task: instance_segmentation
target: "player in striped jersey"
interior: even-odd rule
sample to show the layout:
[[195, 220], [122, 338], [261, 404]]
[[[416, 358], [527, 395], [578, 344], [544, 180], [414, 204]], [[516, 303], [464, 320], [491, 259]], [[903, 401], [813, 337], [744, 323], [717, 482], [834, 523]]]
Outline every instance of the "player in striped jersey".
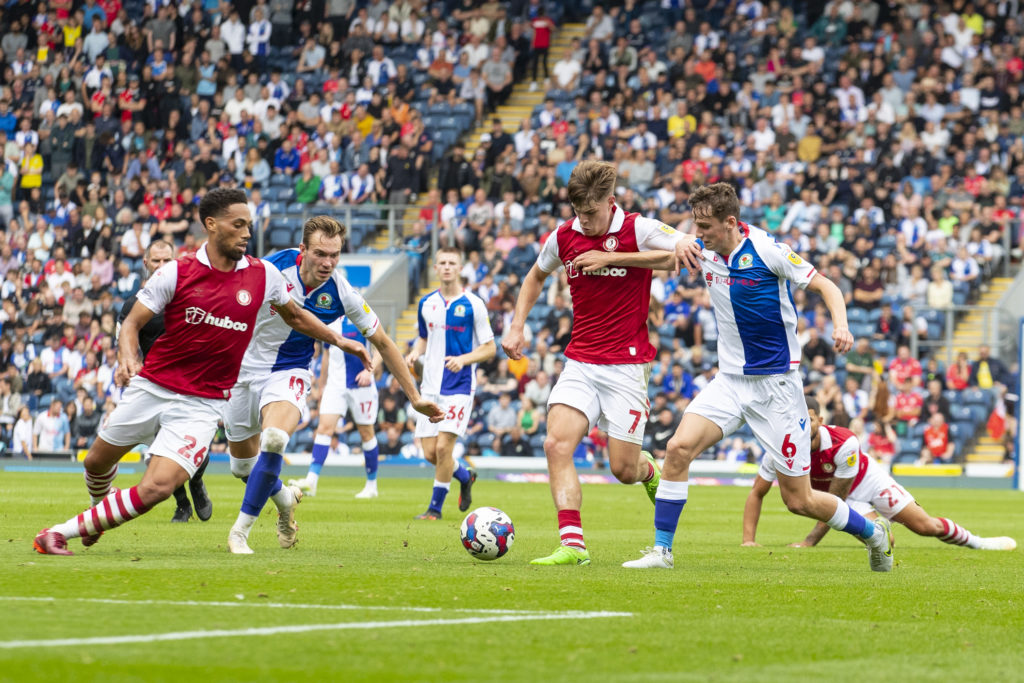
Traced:
[[[264, 306], [256, 320], [255, 329], [225, 411], [225, 426], [231, 452], [231, 468], [236, 477], [246, 479], [246, 490], [238, 518], [229, 532], [228, 547], [233, 554], [252, 554], [247, 542], [250, 531], [267, 500], [273, 500], [279, 511], [277, 533], [280, 547], [291, 548], [297, 541], [297, 526], [292, 515], [303, 494], [297, 486], [285, 486], [279, 478], [283, 462], [282, 454], [292, 433], [308, 410], [307, 399], [312, 380], [310, 369], [314, 351], [314, 340], [283, 325], [274, 308]], [[347, 228], [330, 216], [315, 216], [305, 221], [301, 248], [281, 251], [264, 260], [281, 271], [290, 298], [326, 326], [346, 314], [375, 346], [416, 409], [424, 415], [424, 420], [439, 419], [440, 410], [433, 402], [421, 397], [397, 347], [382, 329], [374, 311], [336, 270]], [[328, 329], [336, 345], [358, 357], [372, 369], [368, 349]]]
[[[378, 409], [378, 395], [374, 380], [374, 373], [364, 368], [360, 360], [336, 347], [327, 349], [327, 360], [323, 363], [320, 378], [321, 391], [317, 427], [312, 453], [312, 461], [306, 476], [301, 479], [289, 480], [288, 484], [297, 486], [307, 495], [316, 496], [318, 480], [339, 420], [346, 412], [350, 414], [361, 438], [367, 480], [363, 490], [356, 494], [355, 498], [374, 498], [378, 497], [377, 476], [379, 452], [375, 431]], [[346, 317], [333, 322], [329, 327], [365, 347], [368, 343], [358, 327]], [[379, 367], [380, 355], [374, 352], [374, 368]]]
[[424, 520], [439, 520], [453, 475], [460, 483], [459, 510], [466, 511], [471, 503], [471, 489], [476, 477], [476, 472], [454, 462], [452, 455], [457, 438], [465, 434], [473, 407], [476, 384], [476, 365], [495, 356], [496, 348], [484, 301], [463, 287], [460, 276], [462, 265], [461, 253], [455, 248], [446, 247], [438, 250], [435, 259], [435, 269], [440, 281], [440, 288], [420, 299], [418, 314], [419, 335], [406, 359], [410, 366], [422, 361], [421, 390], [425, 396], [437, 402], [443, 412], [443, 421], [435, 424], [419, 416], [415, 434], [420, 440], [426, 459], [435, 465], [435, 478], [428, 510], [415, 517]]
[[791, 283], [821, 295], [834, 323], [834, 349], [843, 354], [853, 346], [841, 290], [784, 244], [776, 242], [767, 232], [739, 221], [740, 204], [734, 188], [724, 182], [697, 188], [689, 198], [702, 251], [701, 270], [710, 294], [719, 331], [719, 372], [688, 406], [674, 436], [669, 442], [661, 480], [655, 498], [655, 545], [639, 559], [622, 564], [628, 568], [673, 568], [672, 545], [678, 521], [688, 496], [689, 464], [702, 452], [748, 422], [765, 451], [765, 461], [776, 473], [784, 501], [791, 512], [807, 516], [866, 540], [872, 571], [890, 571], [893, 564], [891, 530], [888, 520], [869, 521], [836, 496], [812, 489], [810, 482], [810, 441], [809, 422], [799, 370], [800, 348], [796, 338], [797, 314], [791, 292]]
[[[902, 524], [917, 535], [936, 538], [945, 543], [983, 550], [1012, 550], [1016, 548], [1016, 541], [1009, 537], [979, 537], [949, 519], [930, 516], [908, 491], [902, 487], [877, 463], [862, 451], [859, 440], [849, 429], [824, 424], [817, 400], [809, 397], [806, 402], [811, 424], [811, 484], [814, 489], [831, 493], [844, 500], [864, 516], [873, 519], [879, 514], [892, 521]], [[756, 531], [763, 500], [776, 478], [774, 471], [762, 465], [746, 502], [743, 519], [743, 546], [756, 546]], [[831, 527], [819, 521], [802, 542], [792, 543], [791, 547], [811, 547], [817, 545]]]

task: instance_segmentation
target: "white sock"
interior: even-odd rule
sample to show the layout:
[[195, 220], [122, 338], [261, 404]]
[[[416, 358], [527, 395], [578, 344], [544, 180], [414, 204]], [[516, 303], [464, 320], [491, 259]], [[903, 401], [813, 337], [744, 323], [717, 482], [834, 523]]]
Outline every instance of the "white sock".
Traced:
[[232, 528], [233, 531], [241, 531], [247, 538], [249, 532], [255, 523], [257, 517], [243, 512], [240, 512], [238, 517]]
[[279, 512], [283, 512], [295, 505], [295, 498], [290, 488], [286, 486], [282, 486], [278, 492], [271, 497], [277, 507]]
[[365, 488], [367, 489], [376, 490], [377, 488], [377, 481], [375, 480], [367, 480], [365, 483]]
[[319, 475], [311, 471], [307, 473], [305, 478], [307, 483], [312, 487], [315, 487], [318, 481]]

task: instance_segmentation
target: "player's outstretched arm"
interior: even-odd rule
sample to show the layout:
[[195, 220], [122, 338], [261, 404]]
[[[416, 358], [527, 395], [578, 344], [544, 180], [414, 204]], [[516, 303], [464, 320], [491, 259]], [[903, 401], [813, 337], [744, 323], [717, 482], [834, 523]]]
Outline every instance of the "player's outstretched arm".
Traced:
[[128, 382], [139, 370], [142, 366], [139, 341], [139, 331], [151, 320], [155, 313], [137, 300], [121, 325], [118, 341], [118, 366], [115, 377], [115, 382], [120, 386], [126, 386]]
[[577, 270], [584, 273], [592, 273], [606, 267], [625, 267], [644, 268], [654, 270], [673, 270], [676, 265], [676, 257], [674, 253], [669, 251], [657, 250], [634, 252], [607, 252], [599, 250], [591, 250], [577, 256], [572, 265]]
[[813, 278], [806, 288], [807, 290], [818, 293], [823, 298], [824, 302], [830, 313], [833, 323], [833, 338], [835, 351], [844, 354], [852, 348], [854, 340], [849, 330], [846, 306], [841, 290], [830, 280], [819, 272], [815, 274]]
[[524, 328], [527, 316], [535, 304], [543, 289], [544, 283], [549, 274], [541, 269], [538, 265], [534, 265], [523, 280], [517, 300], [513, 319], [502, 340], [502, 348], [511, 359], [520, 359], [525, 342]]
[[397, 380], [409, 400], [417, 411], [431, 418], [431, 422], [438, 422], [444, 417], [441, 408], [434, 403], [423, 399], [405, 361], [398, 347], [382, 328], [378, 327], [373, 334], [367, 337], [382, 359], [383, 363]]
[[359, 358], [367, 370], [373, 370], [372, 360], [365, 346], [346, 338], [338, 332], [332, 330], [311, 313], [300, 306], [291, 298], [284, 306], [275, 306], [275, 310], [284, 322], [297, 331], [310, 337], [338, 347], [344, 351]]
[[743, 541], [741, 545], [745, 547], [760, 547], [760, 544], [756, 543], [756, 531], [762, 507], [763, 499], [771, 489], [772, 483], [757, 475], [753, 485], [745, 503], [743, 517]]
[[[812, 547], [818, 544], [822, 538], [826, 535], [830, 528], [826, 523], [819, 521], [807, 536], [804, 541], [791, 544], [791, 547]], [[854, 478], [841, 478], [835, 477], [830, 484], [829, 491], [832, 494], [845, 501], [852, 487]]]

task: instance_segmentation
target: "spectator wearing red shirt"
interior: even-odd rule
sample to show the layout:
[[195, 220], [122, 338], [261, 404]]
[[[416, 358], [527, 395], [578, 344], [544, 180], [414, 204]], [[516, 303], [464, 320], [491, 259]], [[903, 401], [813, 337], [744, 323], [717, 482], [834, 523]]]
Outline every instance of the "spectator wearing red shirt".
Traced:
[[920, 420], [924, 405], [923, 398], [915, 392], [913, 380], [906, 378], [902, 383], [900, 391], [891, 398], [890, 407], [890, 418], [893, 422], [894, 427], [898, 436], [905, 436], [916, 423]]
[[924, 444], [917, 465], [948, 463], [952, 461], [956, 445], [949, 440], [949, 427], [941, 413], [937, 412], [932, 414], [924, 433]]
[[967, 388], [972, 371], [972, 367], [965, 352], [960, 352], [957, 357], [956, 361], [950, 365], [946, 372], [946, 382], [949, 388], [959, 391]]
[[912, 380], [914, 386], [921, 386], [922, 369], [919, 361], [911, 356], [909, 347], [905, 345], [901, 345], [897, 350], [897, 356], [890, 364], [888, 368], [893, 384], [898, 386], [903, 384], [907, 379]]
[[874, 427], [867, 439], [868, 452], [871, 457], [885, 464], [890, 463], [895, 455], [895, 444], [896, 436], [889, 425], [879, 420], [874, 423]]

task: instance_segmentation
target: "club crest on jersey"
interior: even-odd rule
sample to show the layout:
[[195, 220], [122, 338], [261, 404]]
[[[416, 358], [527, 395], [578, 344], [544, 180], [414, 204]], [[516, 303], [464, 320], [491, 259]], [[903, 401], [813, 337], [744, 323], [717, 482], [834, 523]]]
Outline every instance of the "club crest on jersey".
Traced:
[[799, 266], [803, 264], [802, 258], [794, 251], [790, 251], [787, 255], [788, 260], [795, 265]]
[[246, 290], [243, 289], [238, 291], [236, 295], [236, 299], [239, 304], [243, 306], [247, 306], [252, 302], [252, 297], [250, 293]]
[[457, 317], [465, 317], [466, 312], [465, 306], [461, 304], [455, 306], [453, 311], [453, 315]]
[[753, 265], [753, 257], [749, 254], [743, 254], [740, 258], [738, 264], [738, 268], [748, 268]]
[[615, 251], [619, 243], [617, 237], [613, 236], [608, 236], [603, 243], [603, 247], [605, 251], [611, 252]]
[[331, 307], [333, 303], [333, 299], [331, 295], [327, 293], [321, 293], [316, 300], [316, 307], [326, 309]]
[[833, 472], [835, 468], [834, 463], [826, 462], [822, 464], [822, 469], [825, 473], [829, 473]]

